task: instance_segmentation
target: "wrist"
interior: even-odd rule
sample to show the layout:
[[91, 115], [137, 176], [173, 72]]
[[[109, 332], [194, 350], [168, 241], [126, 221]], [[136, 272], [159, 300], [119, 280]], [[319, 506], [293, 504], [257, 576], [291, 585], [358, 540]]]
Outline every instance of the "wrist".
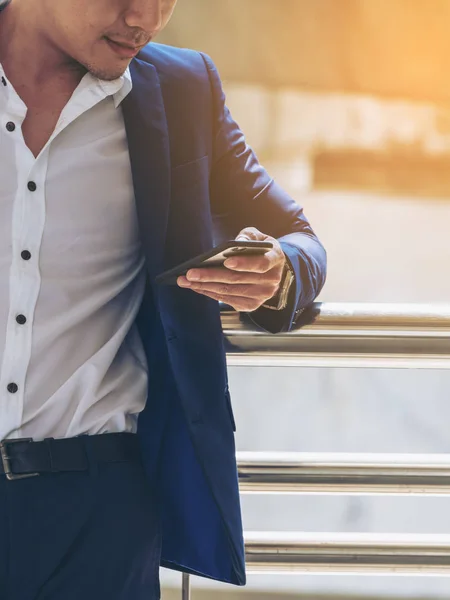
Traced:
[[282, 310], [286, 308], [290, 289], [293, 283], [295, 276], [294, 272], [287, 258], [286, 258], [281, 280], [278, 290], [275, 295], [264, 303], [262, 307], [272, 310]]

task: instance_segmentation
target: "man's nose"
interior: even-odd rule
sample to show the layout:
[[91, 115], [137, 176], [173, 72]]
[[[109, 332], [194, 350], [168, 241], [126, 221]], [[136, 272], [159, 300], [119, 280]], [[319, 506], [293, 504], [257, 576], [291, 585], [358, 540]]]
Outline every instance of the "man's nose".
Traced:
[[161, 8], [162, 0], [129, 0], [125, 16], [125, 22], [130, 27], [137, 27], [151, 34], [158, 32], [162, 25], [162, 12]]

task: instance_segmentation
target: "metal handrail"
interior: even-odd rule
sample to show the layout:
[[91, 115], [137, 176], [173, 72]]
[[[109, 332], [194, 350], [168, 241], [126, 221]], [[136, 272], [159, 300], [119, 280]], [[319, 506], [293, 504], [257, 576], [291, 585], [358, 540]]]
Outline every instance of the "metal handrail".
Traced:
[[291, 572], [306, 572], [387, 573], [391, 575], [402, 574], [450, 575], [450, 535], [399, 534], [345, 533], [297, 533], [293, 532], [273, 533], [260, 532], [245, 534], [246, 558], [248, 572], [282, 573]]
[[252, 322], [250, 317], [223, 307], [221, 314], [229, 365], [238, 366], [281, 366], [420, 368], [450, 368], [450, 304], [435, 305], [426, 304], [316, 303], [302, 314], [293, 331], [274, 335], [266, 332]]
[[[350, 533], [260, 532], [249, 532], [244, 535], [247, 573], [283, 574], [290, 573], [326, 573], [410, 575], [429, 575], [450, 576], [450, 534], [394, 534]], [[183, 573], [182, 592], [182, 600], [190, 600], [190, 577]]]
[[450, 454], [366, 454], [334, 453], [263, 453], [241, 452], [237, 454], [240, 489], [241, 493], [290, 493], [313, 494], [323, 493], [330, 494], [365, 494], [450, 495]]
[[[316, 303], [302, 314], [293, 331], [274, 335], [266, 332], [253, 323], [250, 316], [238, 313], [225, 306], [220, 308], [229, 366], [281, 366], [412, 368], [450, 369], [450, 304], [406, 304]], [[322, 454], [271, 454], [240, 453], [237, 457], [241, 492], [300, 493], [391, 494], [440, 495], [450, 493], [450, 455]], [[247, 570], [251, 572], [328, 572], [450, 575], [450, 535], [313, 533], [246, 533], [245, 538]], [[183, 573], [182, 586], [182, 600], [190, 600], [190, 576]]]

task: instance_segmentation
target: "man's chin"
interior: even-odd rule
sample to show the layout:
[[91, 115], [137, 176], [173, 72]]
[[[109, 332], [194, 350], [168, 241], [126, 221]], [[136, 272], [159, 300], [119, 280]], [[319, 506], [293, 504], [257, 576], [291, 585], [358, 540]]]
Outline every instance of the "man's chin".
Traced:
[[103, 81], [113, 81], [123, 76], [131, 61], [130, 59], [126, 61], [122, 61], [120, 65], [110, 66], [93, 65], [91, 64], [86, 66], [87, 70], [95, 77]]
[[133, 58], [123, 58], [111, 56], [110, 50], [106, 55], [103, 47], [100, 52], [98, 50], [92, 58], [81, 59], [80, 62], [85, 69], [95, 77], [104, 81], [113, 81], [123, 76], [130, 63]]
[[91, 74], [98, 78], [98, 79], [109, 82], [109, 81], [113, 81], [120, 78], [122, 76], [123, 76], [128, 66], [128, 64], [119, 71], [114, 72], [116, 73], [100, 71], [101, 72], [91, 72]]

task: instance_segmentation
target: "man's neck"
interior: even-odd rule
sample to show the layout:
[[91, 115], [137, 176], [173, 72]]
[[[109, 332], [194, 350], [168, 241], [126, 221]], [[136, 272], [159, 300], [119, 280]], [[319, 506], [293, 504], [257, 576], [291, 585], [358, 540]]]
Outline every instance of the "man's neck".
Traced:
[[48, 85], [75, 89], [85, 73], [81, 66], [70, 62], [51, 42], [39, 28], [38, 23], [38, 16], [33, 14], [38, 8], [33, 0], [22, 0], [18, 2], [11, 2], [0, 14], [0, 61], [8, 77], [16, 87], [20, 75], [20, 85], [30, 90], [44, 90]]

